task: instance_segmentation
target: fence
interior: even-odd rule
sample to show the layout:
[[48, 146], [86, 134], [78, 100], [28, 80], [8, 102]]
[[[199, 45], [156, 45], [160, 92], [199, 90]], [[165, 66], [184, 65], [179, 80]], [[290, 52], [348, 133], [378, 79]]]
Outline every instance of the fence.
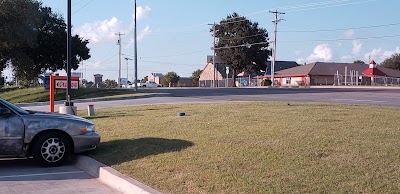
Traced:
[[392, 86], [400, 86], [400, 78], [387, 77], [375, 76], [373, 79], [374, 82], [373, 85]]
[[338, 74], [334, 76], [334, 85], [367, 85], [386, 86], [400, 86], [400, 78], [389, 77], [379, 76], [370, 77], [362, 75], [363, 76], [359, 76], [355, 74], [351, 75], [345, 76]]
[[[214, 80], [216, 81], [210, 80], [199, 80], [199, 87], [232, 87], [233, 78], [227, 78], [223, 80]], [[256, 79], [249, 77], [237, 77], [236, 80], [236, 86], [239, 87], [248, 87], [261, 86], [263, 79]]]
[[[338, 74], [330, 77], [326, 77], [312, 78], [310, 84], [313, 85], [330, 85], [330, 86], [334, 85], [339, 86], [337, 85], [366, 86], [370, 85], [383, 86], [400, 86], [400, 78], [390, 77], [374, 76], [373, 78], [363, 75], [360, 76], [356, 73], [345, 76]], [[232, 78], [221, 80], [215, 80], [215, 82], [212, 80], [199, 80], [199, 87], [232, 87]], [[236, 80], [236, 87], [251, 87], [262, 86], [263, 79], [257, 79], [246, 77], [238, 77]], [[276, 81], [275, 85], [277, 86], [281, 85]]]

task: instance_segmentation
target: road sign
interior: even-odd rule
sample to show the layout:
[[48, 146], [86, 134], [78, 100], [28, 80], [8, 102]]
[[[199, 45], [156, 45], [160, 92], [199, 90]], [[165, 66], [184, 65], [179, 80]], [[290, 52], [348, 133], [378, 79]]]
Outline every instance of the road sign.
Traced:
[[83, 73], [81, 72], [71, 72], [71, 76], [75, 76], [81, 78], [83, 78]]
[[[55, 80], [55, 88], [58, 89], [67, 89], [67, 80]], [[78, 89], [79, 87], [79, 81], [75, 81], [71, 80], [71, 89]]]

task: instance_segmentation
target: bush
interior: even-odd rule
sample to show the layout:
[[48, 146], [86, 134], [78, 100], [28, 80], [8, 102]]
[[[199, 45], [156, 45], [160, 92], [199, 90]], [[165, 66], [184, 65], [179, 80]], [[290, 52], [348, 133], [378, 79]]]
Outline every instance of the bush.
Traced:
[[271, 86], [272, 85], [272, 81], [268, 79], [266, 79], [262, 81], [262, 86]]

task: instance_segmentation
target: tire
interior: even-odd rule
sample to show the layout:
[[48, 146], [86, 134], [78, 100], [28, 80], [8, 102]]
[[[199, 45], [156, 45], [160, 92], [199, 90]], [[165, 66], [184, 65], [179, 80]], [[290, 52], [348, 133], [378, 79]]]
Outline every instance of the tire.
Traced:
[[71, 151], [71, 144], [65, 135], [58, 132], [51, 132], [40, 135], [33, 145], [32, 154], [34, 158], [41, 166], [48, 167], [55, 167], [63, 165], [66, 160], [70, 157]]
[[146, 85], [141, 86], [144, 87], [146, 87]]

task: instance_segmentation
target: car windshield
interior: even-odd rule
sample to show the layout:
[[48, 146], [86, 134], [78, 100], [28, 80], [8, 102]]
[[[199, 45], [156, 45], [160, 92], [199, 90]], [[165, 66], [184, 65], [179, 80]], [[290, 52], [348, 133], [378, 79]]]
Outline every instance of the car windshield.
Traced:
[[23, 109], [20, 107], [9, 102], [5, 100], [0, 98], [0, 101], [7, 106], [13, 109], [19, 113], [22, 114], [29, 114], [29, 112], [28, 111]]

